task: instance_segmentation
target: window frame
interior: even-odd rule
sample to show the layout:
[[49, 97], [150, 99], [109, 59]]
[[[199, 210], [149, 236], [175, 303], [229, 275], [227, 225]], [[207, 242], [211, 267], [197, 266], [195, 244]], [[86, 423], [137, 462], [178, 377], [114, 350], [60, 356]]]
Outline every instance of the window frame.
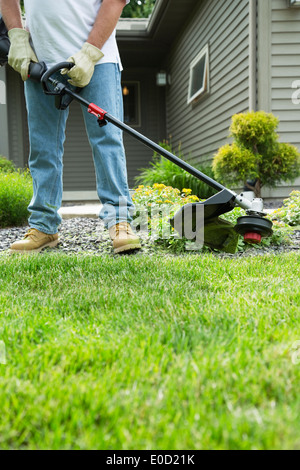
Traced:
[[[141, 96], [140, 85], [140, 81], [136, 80], [126, 80], [126, 79], [121, 81], [122, 92], [122, 96], [124, 109], [124, 123], [128, 125], [133, 128], [140, 128], [141, 126]], [[136, 85], [137, 93], [137, 101], [136, 105], [137, 113], [137, 120], [135, 124], [127, 123], [125, 121], [125, 110], [123, 92], [123, 87], [127, 85]]]
[[[207, 44], [193, 60], [190, 64], [189, 75], [189, 82], [188, 95], [187, 104], [191, 104], [197, 101], [201, 97], [209, 93], [209, 45]], [[191, 96], [192, 88], [193, 71], [196, 65], [200, 62], [203, 57], [206, 58], [205, 62], [204, 77], [203, 87]]]

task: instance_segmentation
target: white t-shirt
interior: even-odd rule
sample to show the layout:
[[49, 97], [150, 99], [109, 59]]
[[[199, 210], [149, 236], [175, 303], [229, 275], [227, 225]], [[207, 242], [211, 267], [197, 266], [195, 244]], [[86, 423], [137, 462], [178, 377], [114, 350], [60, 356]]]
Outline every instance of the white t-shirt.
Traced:
[[[102, 0], [25, 0], [24, 3], [26, 15], [26, 27], [30, 32], [34, 48], [39, 61], [44, 61], [48, 66], [52, 66], [60, 62], [66, 61], [69, 57], [79, 51], [84, 43], [87, 39], [96, 19]], [[116, 32], [115, 30], [102, 48], [104, 56], [98, 63], [119, 63], [121, 70], [122, 68], [119, 53], [116, 41]], [[131, 0], [126, 0], [127, 5]]]

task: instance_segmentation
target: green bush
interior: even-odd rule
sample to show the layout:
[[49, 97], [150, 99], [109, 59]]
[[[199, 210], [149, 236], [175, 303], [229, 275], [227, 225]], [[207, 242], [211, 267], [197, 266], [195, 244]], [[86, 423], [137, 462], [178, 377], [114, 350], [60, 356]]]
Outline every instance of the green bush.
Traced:
[[0, 155], [0, 172], [3, 172], [7, 173], [12, 172], [16, 170], [16, 168], [13, 162], [7, 159], [7, 158]]
[[3, 228], [11, 226], [19, 226], [25, 224], [29, 215], [27, 207], [32, 197], [33, 190], [32, 189], [32, 180], [29, 171], [14, 171], [16, 172], [6, 173], [0, 172], [0, 228]]
[[[207, 185], [165, 158], [155, 153], [154, 153], [152, 162], [150, 162], [150, 167], [141, 169], [139, 176], [135, 178], [136, 183], [148, 186], [152, 186], [158, 182], [167, 186], [171, 186], [179, 189], [188, 188], [192, 190], [192, 192], [200, 198], [207, 199], [216, 193], [216, 191]], [[212, 178], [214, 177], [213, 171], [211, 166], [207, 166], [195, 165], [195, 167], [203, 173]], [[173, 153], [172, 146], [169, 142], [165, 141], [159, 144], [160, 145], [169, 152]], [[180, 159], [185, 160], [184, 156], [179, 145], [176, 155]]]
[[[300, 175], [300, 157], [298, 149], [290, 144], [282, 143], [278, 141], [278, 136], [275, 131], [280, 121], [271, 114], [260, 111], [234, 115], [232, 119], [232, 124], [230, 128], [231, 135], [234, 139], [234, 143], [226, 145], [220, 148], [213, 161], [213, 169], [216, 178], [225, 184], [232, 185], [245, 184], [249, 189], [254, 191], [257, 197], [261, 197], [261, 189], [263, 186], [274, 187], [279, 183], [285, 181], [293, 181]], [[254, 185], [249, 183], [249, 179], [255, 181]]]

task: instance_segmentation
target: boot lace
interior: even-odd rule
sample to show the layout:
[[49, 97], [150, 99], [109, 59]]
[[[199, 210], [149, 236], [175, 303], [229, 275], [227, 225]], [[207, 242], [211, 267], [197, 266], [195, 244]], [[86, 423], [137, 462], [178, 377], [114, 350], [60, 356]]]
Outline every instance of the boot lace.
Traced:
[[116, 225], [116, 236], [118, 236], [120, 231], [126, 231], [127, 234], [131, 234], [131, 228], [129, 224], [125, 222], [123, 222]]
[[34, 229], [29, 229], [27, 233], [25, 234], [24, 239], [28, 238], [32, 238], [33, 240], [37, 238], [37, 233], [36, 229], [32, 228]]

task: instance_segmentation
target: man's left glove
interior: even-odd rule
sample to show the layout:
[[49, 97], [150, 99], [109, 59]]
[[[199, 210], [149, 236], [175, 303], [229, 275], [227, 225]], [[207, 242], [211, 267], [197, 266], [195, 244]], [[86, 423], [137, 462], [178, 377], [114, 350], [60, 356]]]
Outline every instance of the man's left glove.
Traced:
[[97, 63], [104, 55], [101, 50], [89, 43], [85, 42], [81, 50], [72, 56], [67, 59], [67, 62], [71, 62], [75, 64], [70, 70], [64, 68], [60, 73], [64, 75], [67, 74], [72, 79], [67, 81], [72, 85], [78, 87], [84, 87], [88, 85], [92, 77], [94, 72], [94, 68]]

